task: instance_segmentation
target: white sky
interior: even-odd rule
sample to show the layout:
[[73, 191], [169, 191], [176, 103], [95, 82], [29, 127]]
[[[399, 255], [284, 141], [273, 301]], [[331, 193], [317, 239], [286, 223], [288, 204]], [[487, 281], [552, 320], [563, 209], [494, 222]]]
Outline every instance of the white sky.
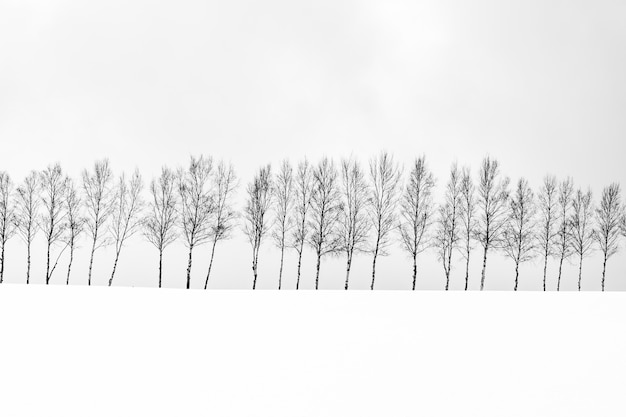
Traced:
[[[97, 158], [108, 156], [117, 173], [138, 167], [148, 179], [163, 165], [184, 165], [189, 155], [203, 153], [232, 160], [245, 186], [258, 165], [290, 158], [355, 155], [364, 161], [384, 147], [406, 162], [424, 152], [442, 186], [452, 160], [475, 167], [486, 153], [496, 157], [513, 180], [524, 174], [536, 189], [544, 173], [574, 176], [577, 186], [592, 186], [597, 198], [603, 186], [615, 181], [626, 184], [623, 161], [626, 126], [626, 52], [625, 3], [618, 1], [575, 2], [449, 1], [322, 1], [306, 3], [285, 1], [161, 2], [132, 0], [91, 3], [76, 1], [0, 1], [0, 168], [19, 180], [29, 171], [57, 161], [74, 177]], [[240, 234], [217, 249], [212, 285], [221, 288], [251, 287], [250, 248]], [[122, 254], [116, 283], [152, 286], [156, 279], [156, 252], [137, 237]], [[410, 288], [411, 263], [397, 248], [391, 257], [380, 260], [378, 288]], [[514, 265], [499, 256], [490, 259], [486, 288], [511, 289]], [[419, 288], [443, 288], [445, 278], [433, 252], [420, 258]], [[181, 242], [166, 253], [166, 286], [184, 285], [185, 255]], [[259, 288], [276, 287], [279, 256], [268, 240], [261, 255]], [[6, 281], [23, 281], [25, 247], [16, 239], [8, 244]], [[321, 281], [322, 288], [343, 288], [343, 258], [324, 262]], [[626, 256], [619, 255], [610, 261], [607, 289], [626, 289]], [[370, 258], [358, 256], [351, 278], [354, 288], [368, 288]], [[522, 267], [521, 289], [540, 289], [540, 263]], [[103, 284], [110, 273], [112, 250], [97, 253], [95, 280]], [[600, 259], [596, 257], [588, 261], [582, 287], [599, 289]], [[207, 246], [197, 251], [193, 284], [201, 286], [207, 263]], [[74, 277], [77, 283], [86, 282], [87, 250], [80, 251]], [[313, 286], [313, 255], [306, 253], [304, 288]], [[286, 288], [295, 282], [295, 257], [287, 257]], [[452, 289], [462, 287], [462, 262], [454, 264]], [[576, 288], [575, 267], [568, 267], [562, 286]], [[478, 287], [479, 251], [473, 259], [472, 287]], [[34, 261], [34, 281], [43, 280], [43, 263]], [[43, 259], [43, 241], [39, 239], [34, 256]], [[63, 280], [60, 272], [52, 281]]]

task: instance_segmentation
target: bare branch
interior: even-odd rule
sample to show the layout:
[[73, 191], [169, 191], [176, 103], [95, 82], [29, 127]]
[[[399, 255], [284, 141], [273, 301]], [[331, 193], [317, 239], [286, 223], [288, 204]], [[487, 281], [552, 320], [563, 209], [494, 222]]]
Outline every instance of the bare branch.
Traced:
[[445, 290], [449, 290], [450, 276], [452, 265], [452, 254], [458, 249], [462, 238], [460, 231], [461, 215], [463, 202], [462, 185], [462, 175], [455, 162], [451, 168], [448, 183], [447, 183], [444, 197], [445, 201], [439, 208], [438, 212], [437, 227], [434, 242], [439, 258], [443, 265], [446, 281]]
[[30, 280], [31, 260], [31, 249], [32, 243], [40, 226], [39, 221], [39, 210], [41, 203], [38, 193], [40, 189], [39, 176], [36, 171], [31, 171], [22, 184], [16, 190], [16, 220], [17, 232], [27, 246], [27, 263], [26, 282], [28, 285]]
[[284, 160], [281, 164], [280, 169], [276, 177], [274, 191], [275, 189], [275, 222], [276, 226], [273, 231], [272, 235], [275, 245], [281, 250], [281, 255], [278, 284], [279, 291], [282, 286], [282, 278], [284, 258], [284, 253], [287, 242], [288, 235], [294, 225], [294, 221], [292, 211], [294, 203], [294, 192], [293, 169], [288, 160]]
[[600, 205], [596, 210], [597, 223], [596, 228], [595, 237], [603, 254], [602, 291], [604, 291], [605, 285], [606, 269], [607, 261], [618, 252], [619, 247], [620, 229], [620, 221], [622, 221], [624, 215], [622, 210], [621, 199], [621, 190], [619, 184], [615, 183], [603, 189]]
[[572, 212], [571, 216], [572, 232], [572, 246], [574, 253], [579, 257], [579, 269], [578, 290], [581, 291], [582, 271], [583, 261], [593, 250], [593, 244], [595, 240], [595, 231], [593, 225], [594, 218], [593, 217], [594, 208], [592, 198], [592, 193], [590, 188], [586, 193], [579, 189], [576, 193], [572, 201]]
[[298, 164], [295, 180], [294, 198], [295, 203], [294, 226], [291, 235], [289, 246], [295, 249], [298, 255], [298, 260], [296, 289], [299, 289], [302, 256], [304, 245], [308, 238], [307, 228], [308, 224], [308, 217], [311, 206], [311, 202], [313, 194], [313, 184], [312, 167], [306, 159]]
[[6, 264], [5, 249], [7, 241], [16, 233], [17, 229], [16, 225], [17, 221], [15, 210], [15, 203], [11, 197], [13, 192], [13, 184], [8, 173], [0, 170], [0, 283], [3, 283], [5, 264]]
[[539, 231], [537, 235], [538, 241], [538, 249], [543, 257], [544, 262], [543, 269], [543, 290], [546, 291], [547, 269], [548, 259], [556, 253], [557, 249], [556, 241], [558, 234], [557, 222], [558, 220], [558, 184], [555, 176], [546, 176], [543, 181], [541, 189], [538, 196], [539, 208]]
[[54, 270], [54, 266], [51, 262], [51, 255], [52, 247], [57, 243], [64, 241], [63, 237], [67, 229], [67, 213], [63, 204], [65, 200], [67, 185], [67, 179], [63, 174], [60, 164], [56, 164], [46, 168], [40, 175], [40, 181], [43, 193], [42, 196], [42, 201], [44, 209], [41, 221], [41, 227], [47, 242], [46, 284], [48, 284], [52, 276]]
[[462, 230], [461, 236], [462, 244], [461, 254], [465, 259], [466, 266], [465, 271], [465, 290], [468, 291], [469, 281], [469, 272], [470, 254], [474, 247], [473, 242], [477, 232], [478, 224], [476, 217], [476, 192], [475, 187], [471, 178], [471, 173], [469, 168], [463, 167], [461, 176], [460, 193], [461, 204], [460, 207], [460, 219]]

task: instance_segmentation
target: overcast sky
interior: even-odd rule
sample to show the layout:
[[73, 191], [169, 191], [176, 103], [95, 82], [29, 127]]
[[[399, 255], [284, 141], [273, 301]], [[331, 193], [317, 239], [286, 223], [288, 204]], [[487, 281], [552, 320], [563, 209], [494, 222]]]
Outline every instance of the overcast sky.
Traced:
[[[384, 147], [406, 164], [424, 152], [442, 188], [452, 161], [475, 168], [486, 153], [500, 160], [504, 172], [514, 180], [525, 175], [536, 189], [545, 173], [574, 177], [577, 186], [592, 188], [597, 199], [603, 187], [616, 180], [625, 186], [626, 82], [626, 3], [619, 1], [313, 1], [109, 1], [105, 2], [0, 0], [0, 167], [20, 182], [27, 172], [58, 161], [74, 178], [97, 158], [109, 157], [116, 173], [139, 168], [148, 180], [165, 164], [174, 167], [201, 153], [233, 161], [241, 179], [240, 196], [258, 165], [283, 159], [355, 156], [365, 161]], [[212, 286], [218, 288], [251, 288], [250, 248], [240, 232], [217, 249]], [[155, 285], [157, 252], [137, 236], [122, 254], [116, 280], [119, 285]], [[390, 257], [379, 261], [379, 288], [410, 288], [412, 263], [397, 247]], [[165, 286], [184, 286], [185, 250], [179, 241], [165, 254]], [[419, 257], [418, 288], [444, 287], [444, 274], [432, 251]], [[513, 263], [498, 255], [490, 259], [486, 288], [512, 289]], [[268, 239], [260, 256], [259, 288], [276, 287], [279, 255]], [[16, 237], [7, 244], [7, 282], [24, 281], [25, 247]], [[324, 262], [320, 282], [321, 288], [343, 288], [343, 259]], [[607, 289], [626, 289], [626, 256], [619, 254], [609, 264]], [[370, 258], [360, 255], [355, 261], [351, 282], [355, 288], [368, 288]], [[520, 289], [541, 289], [540, 267], [538, 262], [522, 267]], [[94, 280], [104, 285], [112, 265], [112, 249], [96, 254]], [[597, 255], [586, 264], [582, 288], [599, 289], [601, 266]], [[206, 272], [208, 247], [199, 247], [191, 285], [200, 287]], [[78, 255], [74, 278], [77, 284], [86, 282], [87, 252], [84, 246]], [[43, 238], [35, 246], [34, 282], [43, 282]], [[313, 286], [314, 259], [311, 252], [304, 254], [304, 288]], [[295, 283], [295, 257], [291, 253], [286, 262], [285, 287]], [[568, 290], [576, 287], [576, 267], [568, 265], [562, 285]], [[452, 288], [462, 288], [462, 262], [458, 258], [452, 273]], [[474, 252], [471, 288], [479, 287], [480, 253]], [[549, 266], [552, 287], [555, 264]], [[61, 272], [52, 281], [63, 281]]]

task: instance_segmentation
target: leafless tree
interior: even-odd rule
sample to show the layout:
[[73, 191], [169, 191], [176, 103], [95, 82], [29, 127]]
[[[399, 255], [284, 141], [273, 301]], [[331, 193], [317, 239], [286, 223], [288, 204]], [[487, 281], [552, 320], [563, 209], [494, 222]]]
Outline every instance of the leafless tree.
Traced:
[[40, 175], [40, 180], [42, 191], [43, 214], [41, 220], [41, 227], [46, 239], [47, 245], [46, 276], [45, 282], [48, 284], [61, 256], [67, 247], [66, 243], [58, 254], [54, 264], [51, 263], [51, 255], [52, 247], [58, 243], [65, 243], [63, 237], [67, 229], [67, 212], [63, 204], [66, 198], [67, 180], [62, 171], [61, 167], [58, 163], [47, 167]]
[[278, 289], [281, 290], [285, 248], [287, 245], [287, 238], [294, 224], [293, 223], [292, 211], [294, 202], [294, 192], [293, 169], [289, 161], [284, 160], [281, 165], [275, 181], [275, 193], [276, 215], [275, 224], [278, 226], [274, 228], [272, 235], [275, 244], [281, 252], [278, 285]]
[[553, 256], [557, 248], [556, 246], [558, 234], [557, 224], [558, 218], [558, 184], [555, 176], [545, 176], [538, 198], [540, 218], [539, 220], [538, 247], [544, 260], [543, 271], [543, 291], [546, 291], [546, 285], [548, 258]]
[[603, 255], [602, 288], [603, 292], [605, 288], [606, 267], [608, 259], [617, 253], [619, 248], [618, 244], [620, 236], [620, 222], [624, 216], [621, 203], [621, 190], [619, 184], [615, 183], [603, 189], [600, 205], [596, 210], [596, 216], [597, 222], [595, 236]]
[[311, 201], [313, 193], [313, 186], [312, 167], [306, 159], [299, 163], [295, 178], [295, 203], [294, 226], [291, 235], [290, 246], [296, 250], [298, 257], [296, 289], [299, 289], [300, 278], [301, 274], [301, 265], [304, 246], [308, 236], [308, 217], [311, 205]]
[[557, 291], [560, 291], [560, 285], [562, 273], [562, 268], [564, 261], [572, 255], [573, 251], [573, 238], [571, 216], [573, 189], [573, 182], [571, 178], [568, 178], [559, 184], [558, 195], [558, 219], [557, 234], [555, 238], [556, 244], [556, 254], [559, 260], [559, 269], [557, 283]]
[[143, 180], [138, 170], [136, 170], [128, 183], [124, 174], [120, 176], [113, 201], [112, 220], [109, 226], [109, 231], [114, 243], [115, 249], [115, 258], [111, 275], [109, 281], [109, 286], [113, 285], [112, 284], [117, 267], [121, 251], [126, 241], [141, 229], [142, 223], [141, 213], [144, 206], [144, 202], [141, 196], [141, 192], [143, 189]]
[[595, 240], [595, 231], [593, 225], [593, 215], [594, 209], [592, 199], [592, 194], [591, 190], [584, 192], [579, 189], [576, 193], [572, 201], [572, 212], [571, 216], [572, 232], [572, 245], [574, 253], [579, 257], [579, 269], [578, 290], [581, 290], [583, 259], [593, 251], [593, 244]]
[[536, 207], [534, 200], [534, 195], [526, 180], [522, 178], [518, 181], [516, 189], [509, 201], [509, 207], [508, 218], [503, 230], [503, 249], [505, 254], [515, 262], [515, 278], [514, 291], [517, 291], [519, 279], [519, 267], [520, 263], [529, 261], [533, 258], [536, 247], [535, 224]]
[[483, 248], [483, 263], [481, 277], [481, 292], [484, 288], [488, 253], [490, 249], [497, 249], [501, 247], [502, 243], [503, 231], [507, 221], [507, 209], [509, 179], [508, 177], [501, 178], [498, 161], [487, 156], [483, 161], [479, 174], [478, 193], [478, 226], [476, 234], [476, 238]]
[[319, 280], [321, 261], [323, 257], [338, 253], [341, 245], [337, 229], [342, 210], [341, 197], [338, 181], [338, 174], [335, 165], [331, 159], [324, 157], [313, 171], [313, 192], [311, 200], [311, 213], [309, 221], [310, 234], [308, 236], [308, 243], [316, 253], [316, 270], [315, 289], [319, 289]]
[[86, 219], [85, 226], [91, 242], [91, 247], [88, 278], [88, 285], [91, 285], [91, 281], [95, 251], [109, 243], [109, 240], [105, 234], [103, 228], [111, 213], [112, 209], [112, 198], [110, 185], [112, 178], [112, 172], [107, 158], [100, 161], [96, 161], [94, 165], [94, 169], [91, 174], [85, 169], [82, 174], [82, 182], [83, 190], [85, 195], [84, 204], [86, 211]]
[[371, 290], [374, 290], [374, 285], [376, 273], [376, 263], [378, 256], [387, 256], [391, 238], [391, 232], [394, 228], [396, 219], [395, 216], [398, 203], [398, 194], [400, 190], [401, 170], [398, 164], [394, 161], [393, 156], [386, 152], [381, 152], [378, 156], [370, 160], [369, 169], [371, 187], [370, 192], [369, 216], [374, 233], [374, 244], [371, 252], [373, 256], [372, 265], [372, 277]]
[[476, 217], [476, 195], [475, 187], [472, 180], [470, 169], [466, 167], [462, 169], [460, 189], [461, 195], [460, 218], [462, 230], [462, 240], [463, 244], [461, 252], [465, 260], [465, 291], [468, 291], [469, 277], [470, 254], [474, 247], [473, 243], [477, 230], [478, 225]]
[[444, 202], [439, 208], [439, 216], [437, 220], [437, 229], [434, 243], [437, 249], [439, 258], [443, 265], [446, 280], [445, 291], [449, 290], [450, 276], [452, 265], [452, 256], [454, 251], [458, 249], [461, 239], [460, 222], [461, 208], [463, 203], [462, 186], [462, 175], [456, 163], [451, 166], [450, 176], [445, 191]]
[[258, 275], [258, 261], [260, 248], [264, 237], [269, 229], [267, 216], [272, 204], [273, 184], [271, 171], [271, 167], [269, 164], [259, 169], [252, 182], [247, 187], [248, 198], [245, 210], [245, 220], [244, 231], [252, 246], [252, 267], [254, 279], [253, 282], [253, 289], [255, 289]]
[[193, 253], [194, 248], [208, 242], [211, 237], [211, 220], [215, 207], [215, 202], [209, 188], [213, 167], [213, 162], [211, 157], [200, 156], [199, 158], [191, 157], [187, 170], [179, 169], [178, 176], [178, 190], [180, 205], [179, 217], [181, 222], [183, 239], [188, 249], [188, 259], [186, 275], [186, 289], [190, 288]]
[[4, 271], [6, 262], [5, 253], [6, 242], [16, 233], [16, 218], [14, 202], [11, 197], [13, 192], [13, 184], [8, 173], [0, 171], [0, 283], [3, 283]]
[[428, 233], [434, 217], [434, 210], [432, 200], [432, 191], [435, 185], [435, 181], [433, 176], [426, 164], [425, 157], [421, 156], [415, 160], [412, 168], [409, 174], [408, 181], [400, 202], [400, 219], [398, 223], [398, 229], [403, 247], [410, 255], [413, 261], [412, 290], [416, 289], [417, 265], [417, 256], [432, 245], [431, 238]]
[[39, 208], [41, 202], [39, 196], [39, 177], [36, 171], [32, 171], [25, 179], [22, 185], [19, 186], [16, 191], [16, 209], [17, 232], [27, 246], [27, 260], [26, 283], [29, 285], [31, 265], [31, 247], [35, 236], [39, 228]]
[[215, 214], [211, 228], [211, 234], [212, 244], [210, 260], [204, 288], [207, 289], [213, 263], [216, 245], [220, 241], [230, 238], [231, 233], [235, 225], [235, 221], [237, 217], [237, 213], [234, 209], [232, 200], [237, 186], [237, 179], [233, 165], [221, 161], [218, 165], [214, 176], [212, 185], [214, 197], [213, 197], [215, 208], [214, 207]]
[[369, 196], [369, 191], [364, 172], [360, 164], [354, 159], [344, 160], [341, 163], [341, 185], [342, 209], [339, 222], [340, 250], [346, 253], [346, 271], [345, 290], [349, 289], [349, 277], [354, 254], [365, 251], [366, 249], [367, 239], [370, 228], [370, 224], [368, 216]]
[[81, 215], [81, 206], [82, 202], [79, 195], [73, 180], [68, 178], [64, 204], [67, 215], [67, 243], [70, 251], [67, 272], [66, 285], [69, 285], [70, 276], [77, 242], [79, 235], [83, 232], [86, 219]]
[[176, 211], [177, 205], [176, 193], [177, 187], [176, 176], [174, 172], [166, 167], [163, 167], [159, 178], [151, 180], [150, 189], [151, 198], [148, 206], [149, 210], [143, 222], [144, 226], [144, 235], [147, 240], [154, 245], [159, 252], [158, 284], [160, 289], [162, 285], [162, 275], [163, 255], [164, 251], [169, 245], [175, 241], [178, 235], [176, 229], [177, 215]]

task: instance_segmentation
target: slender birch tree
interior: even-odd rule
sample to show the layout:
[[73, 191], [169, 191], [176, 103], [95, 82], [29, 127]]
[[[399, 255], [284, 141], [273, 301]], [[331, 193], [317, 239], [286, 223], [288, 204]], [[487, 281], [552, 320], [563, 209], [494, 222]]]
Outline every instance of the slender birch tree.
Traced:
[[603, 255], [603, 265], [601, 287], [603, 292], [605, 288], [605, 282], [607, 261], [618, 252], [619, 248], [620, 228], [620, 222], [624, 215], [621, 203], [621, 190], [619, 184], [615, 183], [603, 189], [600, 205], [596, 210], [596, 227], [595, 236]]
[[543, 291], [546, 291], [548, 258], [554, 256], [557, 249], [557, 245], [558, 230], [557, 226], [558, 216], [558, 183], [555, 176], [545, 176], [542, 185], [538, 198], [539, 205], [539, 232], [537, 233], [538, 243], [538, 247], [543, 258]]
[[476, 238], [483, 248], [483, 263], [481, 277], [481, 284], [480, 289], [483, 290], [485, 281], [488, 255], [489, 250], [501, 248], [504, 228], [507, 221], [507, 211], [508, 207], [507, 203], [509, 194], [508, 187], [510, 181], [508, 177], [501, 178], [498, 161], [487, 156], [483, 161], [479, 174], [477, 209], [478, 209], [478, 224]]
[[572, 204], [571, 225], [572, 223], [572, 245], [574, 253], [579, 257], [578, 291], [582, 290], [581, 289], [583, 262], [586, 257], [593, 251], [593, 244], [595, 240], [595, 231], [593, 225], [593, 218], [594, 208], [592, 198], [592, 193], [590, 189], [586, 192], [578, 189], [573, 199]]
[[469, 281], [469, 268], [471, 251], [474, 249], [474, 243], [478, 225], [476, 217], [476, 190], [471, 176], [471, 172], [469, 168], [462, 168], [460, 189], [461, 195], [460, 215], [462, 247], [461, 252], [465, 261], [465, 291], [468, 291]]
[[400, 207], [400, 219], [398, 223], [398, 229], [402, 246], [410, 255], [413, 261], [412, 290], [416, 289], [417, 267], [417, 256], [432, 245], [432, 240], [428, 230], [433, 223], [434, 211], [432, 200], [432, 191], [435, 185], [435, 180], [426, 163], [425, 157], [421, 156], [415, 160], [408, 178], [408, 183], [401, 198]]
[[346, 269], [345, 290], [349, 290], [349, 277], [354, 255], [356, 253], [364, 252], [366, 249], [367, 240], [370, 229], [370, 224], [368, 216], [369, 198], [369, 191], [364, 172], [360, 164], [354, 159], [344, 160], [341, 163], [340, 175], [341, 177], [341, 185], [340, 189], [343, 209], [339, 221], [340, 250], [346, 253]]
[[534, 195], [527, 181], [523, 178], [518, 181], [515, 191], [509, 201], [509, 207], [508, 218], [503, 230], [503, 249], [505, 254], [515, 262], [515, 278], [514, 291], [517, 291], [519, 280], [519, 264], [532, 260], [536, 250], [535, 220], [536, 210], [534, 199]]
[[298, 166], [295, 178], [295, 200], [294, 227], [291, 234], [290, 246], [296, 250], [298, 258], [296, 289], [299, 289], [301, 273], [302, 255], [304, 250], [304, 246], [308, 238], [308, 218], [311, 206], [311, 202], [313, 193], [313, 187], [312, 166], [305, 158]]
[[337, 228], [343, 210], [338, 181], [338, 174], [334, 162], [325, 156], [313, 170], [313, 192], [311, 200], [311, 212], [309, 223], [310, 233], [308, 237], [308, 243], [315, 252], [316, 256], [316, 268], [315, 289], [319, 289], [319, 281], [321, 261], [324, 256], [337, 254], [341, 247], [341, 243]]
[[13, 190], [13, 184], [8, 173], [0, 170], [0, 283], [4, 282], [3, 281], [6, 261], [5, 250], [7, 242], [16, 232], [16, 221], [15, 204], [12, 198]]
[[175, 241], [178, 236], [176, 227], [177, 225], [177, 181], [176, 174], [167, 167], [163, 167], [160, 175], [157, 180], [153, 178], [150, 185], [150, 198], [148, 208], [148, 213], [143, 221], [144, 227], [144, 237], [159, 251], [158, 276], [158, 287], [162, 287], [163, 254], [166, 248]]
[[71, 271], [74, 259], [74, 255], [77, 245], [77, 241], [84, 228], [86, 219], [84, 217], [81, 213], [81, 206], [82, 202], [73, 180], [68, 178], [64, 204], [67, 215], [67, 242], [69, 249], [69, 261], [67, 269], [66, 285], [69, 285]]
[[66, 197], [67, 183], [67, 179], [63, 174], [60, 164], [55, 164], [46, 168], [40, 175], [40, 180], [42, 191], [42, 198], [43, 212], [40, 223], [47, 243], [46, 262], [46, 272], [45, 283], [48, 284], [51, 278], [60, 258], [67, 247], [66, 243], [57, 255], [56, 260], [52, 263], [51, 258], [52, 248], [58, 243], [65, 243], [63, 238], [67, 228], [67, 211], [65, 210], [64, 203]]
[[245, 220], [244, 231], [252, 247], [253, 290], [256, 289], [256, 285], [258, 276], [258, 269], [259, 253], [262, 242], [269, 229], [268, 219], [269, 211], [272, 205], [273, 189], [273, 185], [271, 167], [269, 164], [259, 169], [252, 182], [247, 187], [248, 198], [245, 210]]
[[451, 168], [449, 177], [444, 196], [444, 203], [440, 205], [438, 211], [437, 228], [434, 242], [437, 250], [439, 259], [442, 263], [446, 279], [445, 290], [449, 291], [450, 277], [452, 266], [452, 256], [455, 251], [459, 249], [459, 244], [461, 240], [460, 222], [461, 208], [463, 203], [462, 194], [462, 175], [456, 163], [454, 163]]
[[217, 243], [223, 240], [229, 239], [234, 228], [237, 217], [237, 213], [234, 208], [233, 201], [237, 185], [237, 179], [233, 165], [220, 160], [213, 178], [213, 199], [215, 203], [215, 212], [211, 229], [211, 238], [212, 242], [211, 249], [210, 261], [205, 282], [204, 289], [207, 289], [209, 279], [211, 272]]
[[16, 189], [16, 210], [17, 232], [27, 246], [27, 260], [26, 283], [28, 285], [30, 280], [31, 260], [31, 247], [34, 239], [39, 228], [39, 210], [41, 203], [39, 196], [40, 187], [39, 184], [39, 176], [37, 172], [33, 171], [25, 178], [24, 183]]
[[287, 246], [287, 239], [292, 228], [294, 226], [293, 221], [294, 188], [293, 173], [293, 169], [288, 160], [284, 160], [281, 165], [275, 180], [275, 209], [276, 217], [274, 222], [276, 226], [273, 230], [272, 237], [276, 246], [281, 251], [278, 284], [279, 291], [282, 286], [282, 281], [284, 258], [285, 249]]
[[572, 217], [573, 182], [571, 178], [567, 178], [559, 184], [558, 195], [558, 222], [556, 239], [556, 256], [558, 256], [559, 264], [557, 283], [557, 291], [560, 291], [560, 284], [561, 280], [563, 263], [573, 255], [573, 242]]
[[179, 169], [178, 174], [178, 194], [180, 206], [178, 215], [181, 225], [181, 233], [188, 251], [188, 259], [186, 273], [186, 288], [190, 289], [193, 254], [194, 248], [208, 242], [211, 237], [211, 222], [215, 207], [215, 202], [209, 188], [213, 167], [213, 161], [211, 157], [200, 156], [198, 159], [192, 156], [187, 170]]
[[369, 197], [370, 203], [368, 206], [371, 225], [374, 232], [374, 244], [371, 250], [372, 256], [372, 281], [370, 289], [373, 290], [376, 276], [376, 264], [378, 256], [387, 256], [389, 247], [391, 242], [391, 233], [394, 228], [396, 219], [395, 216], [398, 203], [398, 195], [400, 190], [401, 170], [399, 166], [394, 160], [393, 156], [386, 152], [382, 152], [376, 157], [371, 159], [369, 164], [370, 190]]
[[144, 201], [141, 196], [143, 188], [143, 180], [138, 170], [136, 170], [129, 181], [127, 181], [124, 174], [121, 175], [118, 182], [113, 203], [112, 220], [109, 226], [109, 232], [112, 237], [115, 248], [115, 257], [111, 274], [109, 281], [109, 286], [111, 286], [116, 272], [118, 263], [122, 249], [129, 238], [141, 230], [142, 222], [142, 211], [144, 207]]
[[86, 216], [85, 227], [91, 242], [91, 246], [88, 277], [88, 285], [91, 285], [94, 257], [96, 251], [109, 243], [108, 235], [106, 236], [104, 228], [112, 210], [112, 194], [110, 186], [112, 179], [112, 173], [108, 159], [95, 162], [92, 174], [85, 169], [82, 174], [82, 183], [84, 194], [84, 204], [86, 212]]

